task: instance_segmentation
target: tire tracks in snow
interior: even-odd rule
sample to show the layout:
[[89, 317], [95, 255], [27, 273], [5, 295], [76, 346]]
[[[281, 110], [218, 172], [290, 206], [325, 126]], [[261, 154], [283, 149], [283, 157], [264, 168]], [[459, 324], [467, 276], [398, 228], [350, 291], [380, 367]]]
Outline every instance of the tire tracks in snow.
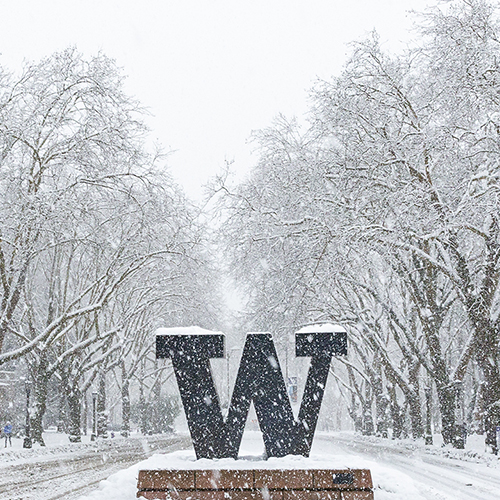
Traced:
[[106, 441], [107, 447], [90, 448], [74, 457], [66, 453], [49, 459], [42, 457], [38, 460], [34, 459], [21, 464], [10, 465], [2, 471], [0, 478], [0, 499], [19, 500], [46, 500], [71, 499], [89, 492], [102, 480], [107, 478], [111, 474], [134, 464], [156, 453], [167, 452], [190, 447], [192, 441], [186, 436], [163, 436], [147, 436], [125, 440]]
[[342, 452], [374, 459], [406, 474], [412, 478], [421, 488], [422, 495], [426, 496], [426, 491], [431, 495], [426, 498], [442, 498], [453, 500], [494, 500], [499, 498], [500, 484], [500, 468], [488, 468], [486, 464], [465, 461], [433, 455], [418, 448], [410, 449], [406, 447], [396, 448], [392, 446], [386, 446], [382, 443], [374, 443], [360, 439], [355, 436], [336, 436], [316, 436], [317, 441], [325, 441], [338, 447]]

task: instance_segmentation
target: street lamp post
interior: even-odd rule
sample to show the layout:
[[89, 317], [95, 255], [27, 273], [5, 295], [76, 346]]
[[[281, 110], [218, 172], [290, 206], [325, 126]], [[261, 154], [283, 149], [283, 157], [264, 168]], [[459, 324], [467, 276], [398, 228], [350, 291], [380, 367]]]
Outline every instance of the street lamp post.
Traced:
[[30, 416], [29, 407], [30, 401], [31, 383], [29, 380], [25, 380], [26, 400], [26, 416], [25, 433], [25, 437], [23, 443], [23, 448], [32, 448], [32, 442], [30, 428]]
[[92, 417], [93, 419], [92, 424], [92, 428], [91, 441], [95, 441], [96, 439], [96, 422], [97, 402], [97, 392], [92, 392], [92, 404], [93, 402], [92, 411]]

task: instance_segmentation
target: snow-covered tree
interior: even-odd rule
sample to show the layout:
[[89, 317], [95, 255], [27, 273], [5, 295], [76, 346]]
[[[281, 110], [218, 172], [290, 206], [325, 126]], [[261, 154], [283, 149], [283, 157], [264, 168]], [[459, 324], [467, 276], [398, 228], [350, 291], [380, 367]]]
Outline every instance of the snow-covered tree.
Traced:
[[[246, 276], [253, 322], [276, 328], [296, 328], [301, 322], [334, 319], [345, 322], [361, 333], [358, 338], [372, 354], [380, 352], [387, 397], [396, 382], [410, 407], [413, 425], [418, 427], [421, 399], [420, 381], [430, 377], [436, 386], [446, 443], [454, 441], [456, 396], [472, 359], [481, 367], [487, 444], [496, 453], [495, 428], [500, 422], [499, 308], [500, 249], [498, 179], [499, 136], [498, 131], [499, 52], [497, 14], [489, 3], [481, 0], [453, 2], [424, 16], [421, 39], [415, 47], [396, 57], [383, 51], [376, 35], [354, 45], [352, 54], [340, 76], [317, 84], [313, 90], [309, 127], [305, 132], [283, 121], [259, 134], [261, 159], [249, 180], [230, 193], [230, 214], [226, 228], [235, 276]], [[366, 378], [374, 385], [374, 373]]]
[[142, 311], [155, 304], [149, 313], [186, 322], [193, 320], [215, 321], [217, 306], [217, 286], [204, 245], [204, 231], [198, 220], [199, 214], [164, 170], [161, 155], [147, 154], [144, 143], [146, 129], [141, 120], [141, 107], [123, 92], [122, 77], [114, 62], [102, 54], [86, 60], [73, 48], [27, 66], [19, 78], [3, 75], [0, 81], [0, 288], [0, 365], [23, 357], [34, 382], [33, 430], [35, 439], [42, 441], [42, 418], [45, 413], [48, 383], [52, 376], [58, 376], [70, 407], [72, 437], [78, 441], [81, 400], [93, 382], [116, 367], [126, 342], [141, 342], [141, 331], [151, 326], [151, 317], [145, 322], [135, 321]]

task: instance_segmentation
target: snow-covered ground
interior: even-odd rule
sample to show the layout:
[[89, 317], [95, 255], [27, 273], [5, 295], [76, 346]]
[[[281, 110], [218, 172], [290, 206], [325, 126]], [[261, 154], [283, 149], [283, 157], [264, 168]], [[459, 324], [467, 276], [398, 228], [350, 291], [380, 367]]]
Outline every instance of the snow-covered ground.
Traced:
[[[44, 431], [43, 436], [47, 447], [41, 447], [37, 442], [33, 446], [33, 450], [23, 448], [23, 438], [12, 437], [12, 446], [9, 445], [5, 448], [5, 442], [3, 438], [0, 441], [0, 467], [3, 462], [15, 460], [15, 457], [30, 456], [35, 456], [47, 454], [49, 455], [55, 453], [61, 447], [66, 447], [70, 450], [73, 445], [69, 443], [69, 440], [67, 434], [54, 431]], [[91, 443], [90, 442], [90, 434], [82, 436], [82, 443], [85, 444]], [[117, 439], [122, 439], [119, 435]], [[79, 443], [76, 447], [80, 447]]]
[[[445, 500], [474, 499], [491, 500], [500, 498], [500, 463], [498, 457], [483, 453], [483, 436], [469, 436], [466, 451], [441, 446], [436, 435], [436, 446], [429, 446], [409, 440], [393, 441], [355, 435], [351, 433], [317, 433], [309, 459], [290, 457], [262, 462], [263, 444], [260, 433], [246, 431], [240, 452], [243, 462], [231, 460], [196, 461], [187, 435], [174, 438], [136, 435], [128, 440], [118, 437], [93, 443], [86, 436], [82, 444], [69, 444], [65, 434], [45, 433], [46, 448], [22, 449], [22, 439], [13, 439], [13, 448], [0, 448], [0, 499], [46, 500], [60, 498], [86, 500], [132, 500], [136, 498], [137, 473], [139, 469], [150, 468], [229, 467], [320, 468], [369, 468], [372, 472], [376, 500]], [[155, 446], [160, 450], [173, 450], [167, 453], [157, 453], [142, 461], [140, 457], [152, 455]], [[16, 485], [9, 490], [9, 484]]]
[[196, 461], [194, 451], [178, 451], [164, 455], [154, 455], [148, 459], [110, 476], [107, 480], [101, 482], [97, 490], [79, 499], [82, 500], [133, 500], [136, 496], [137, 474], [140, 469], [171, 468], [232, 468], [259, 468], [263, 467], [282, 468], [367, 468], [371, 470], [375, 489], [375, 500], [443, 500], [476, 499], [491, 500], [500, 498], [500, 470], [498, 458], [480, 452], [482, 438], [472, 436], [467, 450], [454, 450], [437, 446], [428, 447], [412, 441], [392, 441], [373, 438], [364, 438], [347, 433], [317, 434], [310, 458], [288, 457], [261, 462], [263, 446], [259, 433], [246, 432], [240, 453], [245, 463], [228, 459], [212, 461], [204, 460]]
[[70, 444], [65, 434], [45, 433], [46, 448], [36, 445], [31, 449], [23, 449], [21, 440], [13, 440], [13, 446], [0, 449], [0, 500], [74, 500], [82, 495], [98, 488], [100, 481], [158, 452], [164, 453], [190, 447], [191, 443], [188, 436], [167, 435], [145, 436], [137, 434], [128, 439], [117, 437], [113, 439], [100, 439], [94, 443], [85, 438], [83, 443]]
[[99, 490], [79, 500], [132, 500], [136, 497], [137, 487], [137, 474], [140, 469], [183, 468], [275, 468], [290, 469], [313, 468], [369, 468], [377, 486], [377, 493], [375, 497], [378, 500], [389, 500], [404, 499], [423, 500], [413, 482], [409, 477], [391, 468], [360, 457], [347, 456], [343, 454], [332, 454], [323, 449], [322, 453], [316, 452], [308, 459], [301, 457], [293, 456], [265, 461], [261, 460], [250, 438], [242, 446], [241, 454], [246, 458], [237, 462], [231, 459], [209, 460], [195, 460], [194, 451], [182, 451], [174, 452], [168, 455], [155, 455], [149, 459], [117, 473], [101, 483]]
[[[497, 456], [484, 453], [484, 438], [480, 436], [469, 436], [466, 450], [457, 450], [450, 447], [440, 447], [439, 436], [435, 436], [436, 446], [426, 446], [421, 442], [410, 440], [391, 441], [372, 437], [364, 437], [346, 433], [338, 433], [331, 435], [318, 433], [314, 446], [318, 449], [323, 449], [329, 446], [348, 456], [363, 457], [395, 472], [399, 478], [394, 486], [385, 479], [389, 476], [382, 477], [377, 469], [372, 469], [372, 472], [377, 499], [399, 498], [404, 499], [423, 498], [431, 500], [470, 500], [474, 499], [491, 500], [500, 499], [500, 463]], [[419, 497], [409, 492], [417, 489]]]

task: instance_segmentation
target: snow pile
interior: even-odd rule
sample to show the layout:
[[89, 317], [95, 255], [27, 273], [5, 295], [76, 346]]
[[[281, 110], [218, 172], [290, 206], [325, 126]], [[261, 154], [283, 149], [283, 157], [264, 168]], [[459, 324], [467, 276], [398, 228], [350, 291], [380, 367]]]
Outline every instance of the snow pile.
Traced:
[[[488, 467], [500, 469], [500, 461], [498, 456], [486, 452], [484, 443], [485, 437], [481, 435], [472, 434], [467, 437], [466, 445], [465, 449], [458, 449], [454, 448], [450, 445], [443, 445], [442, 440], [441, 434], [433, 434], [433, 445], [425, 445], [424, 439], [416, 440], [410, 438], [390, 440], [374, 436], [365, 436], [351, 432], [337, 432], [335, 435], [337, 439], [345, 439], [352, 443], [367, 443], [375, 445], [382, 450], [392, 450], [407, 456], [424, 455], [429, 455], [456, 460], [463, 462], [486, 464]], [[332, 435], [328, 433], [318, 432], [317, 436], [325, 436]]]
[[306, 326], [300, 329], [297, 333], [303, 334], [306, 333], [344, 333], [346, 332], [345, 328], [340, 325], [328, 323], [322, 324], [317, 324]]
[[[13, 438], [12, 442], [13, 446], [5, 448], [3, 446], [3, 442], [0, 441], [0, 467], [10, 465], [15, 462], [18, 463], [38, 459], [43, 456], [48, 458], [64, 454], [73, 454], [76, 456], [80, 455], [86, 450], [95, 449], [103, 452], [114, 445], [112, 439], [108, 442], [101, 440], [98, 442], [90, 442], [90, 436], [82, 436], [82, 443], [70, 443], [67, 434], [50, 432], [45, 432], [43, 435], [46, 446], [42, 447], [35, 442], [32, 449], [27, 449], [23, 448], [23, 438]], [[120, 436], [117, 436], [116, 441], [124, 439]]]
[[162, 328], [158, 328], [155, 333], [155, 335], [225, 335], [221, 332], [207, 330], [197, 326], [191, 326], [189, 327], [182, 327]]
[[99, 489], [86, 496], [82, 497], [78, 500], [134, 500], [136, 496], [138, 471], [142, 469], [323, 469], [366, 468], [371, 470], [375, 491], [376, 500], [399, 500], [403, 498], [410, 498], [414, 500], [423, 500], [411, 478], [404, 474], [364, 459], [342, 456], [315, 455], [309, 458], [298, 456], [289, 456], [282, 458], [271, 458], [266, 461], [260, 456], [253, 456], [245, 455], [245, 459], [196, 460], [193, 451], [183, 451], [162, 455], [157, 454], [127, 469], [118, 472], [100, 483]]

